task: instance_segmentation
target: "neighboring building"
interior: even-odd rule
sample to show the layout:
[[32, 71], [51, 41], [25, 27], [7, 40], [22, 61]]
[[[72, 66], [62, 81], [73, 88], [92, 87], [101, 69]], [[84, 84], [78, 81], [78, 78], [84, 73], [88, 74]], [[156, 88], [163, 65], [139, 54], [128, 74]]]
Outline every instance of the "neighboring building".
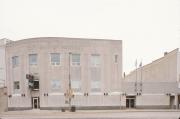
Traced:
[[122, 87], [124, 94], [126, 97], [126, 107], [129, 108], [159, 108], [163, 109], [168, 108], [180, 108], [180, 53], [177, 49], [173, 51], [168, 53], [166, 52], [162, 58], [158, 59], [147, 65], [143, 66], [140, 65], [140, 67], [133, 71], [128, 75], [124, 78]]
[[[47, 37], [43, 37], [39, 38], [33, 38], [11, 42], [6, 45], [6, 57], [7, 75], [8, 97], [8, 110], [20, 110], [36, 108], [45, 109], [58, 109], [67, 108], [72, 105], [79, 109], [97, 109], [114, 108], [119, 109], [125, 107], [125, 103], [120, 91], [122, 90], [121, 84], [122, 78], [122, 41], [118, 40], [87, 39], [77, 38], [48, 37]], [[73, 91], [72, 95], [68, 96], [69, 92]]]
[[0, 39], [0, 88], [7, 86], [6, 85], [6, 72], [5, 57], [5, 47], [8, 42], [10, 42], [10, 40], [3, 38], [5, 39]]

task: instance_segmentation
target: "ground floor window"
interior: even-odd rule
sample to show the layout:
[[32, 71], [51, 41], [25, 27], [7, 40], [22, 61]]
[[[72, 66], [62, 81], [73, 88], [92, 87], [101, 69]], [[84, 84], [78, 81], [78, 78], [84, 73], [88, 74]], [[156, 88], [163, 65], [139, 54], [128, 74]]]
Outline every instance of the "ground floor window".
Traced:
[[100, 80], [92, 80], [91, 83], [91, 91], [94, 92], [100, 92], [101, 91]]
[[71, 87], [74, 92], [80, 92], [81, 90], [81, 81], [79, 80], [71, 80]]

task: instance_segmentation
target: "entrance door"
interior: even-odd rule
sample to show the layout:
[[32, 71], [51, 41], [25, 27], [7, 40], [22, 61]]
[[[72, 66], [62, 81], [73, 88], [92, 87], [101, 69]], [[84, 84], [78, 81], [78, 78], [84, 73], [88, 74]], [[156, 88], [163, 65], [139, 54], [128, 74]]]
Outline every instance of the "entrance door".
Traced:
[[170, 109], [174, 109], [175, 108], [174, 104], [175, 106], [175, 96], [170, 96]]
[[135, 108], [135, 96], [127, 96], [126, 99], [126, 108]]
[[33, 97], [32, 100], [32, 105], [33, 109], [38, 109], [39, 107], [39, 98], [37, 97]]
[[180, 109], [180, 95], [178, 95], [178, 109]]

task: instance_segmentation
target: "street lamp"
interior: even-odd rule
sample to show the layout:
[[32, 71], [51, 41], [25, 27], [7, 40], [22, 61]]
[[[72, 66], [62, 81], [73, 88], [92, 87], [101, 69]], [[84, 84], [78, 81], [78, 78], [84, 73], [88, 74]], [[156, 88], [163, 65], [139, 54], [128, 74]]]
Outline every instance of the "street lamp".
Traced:
[[142, 59], [141, 62], [139, 66], [141, 70], [141, 76], [140, 89], [141, 94], [142, 92], [142, 86], [143, 80], [142, 82], [143, 78], [142, 80], [143, 76], [143, 72]]
[[71, 88], [71, 73], [70, 68], [71, 70], [70, 66], [71, 68], [71, 54], [73, 53], [69, 52], [69, 83], [68, 87], [69, 85], [68, 90], [69, 90], [68, 93], [69, 104], [69, 108], [71, 108], [71, 92], [70, 94], [71, 90], [70, 92]]
[[71, 69], [70, 71], [71, 67], [71, 57], [72, 53], [70, 51], [69, 53], [69, 76], [68, 85], [68, 89], [66, 95], [67, 99], [68, 98], [69, 109], [71, 112], [71, 99], [74, 98], [73, 89], [72, 91], [71, 84]]
[[137, 59], [136, 59], [135, 63], [135, 67], [136, 71], [135, 69], [136, 74], [135, 85], [135, 93], [137, 93], [137, 67], [138, 63], [137, 65]]

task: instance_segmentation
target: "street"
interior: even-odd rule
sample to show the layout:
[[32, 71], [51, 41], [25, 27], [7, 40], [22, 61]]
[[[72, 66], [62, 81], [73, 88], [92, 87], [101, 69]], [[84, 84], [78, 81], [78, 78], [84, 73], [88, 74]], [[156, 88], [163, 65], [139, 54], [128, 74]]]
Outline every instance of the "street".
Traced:
[[180, 109], [179, 111], [175, 110], [100, 110], [84, 111], [70, 112], [53, 111], [41, 110], [31, 110], [29, 111], [13, 111], [2, 113], [0, 115], [0, 119], [88, 119], [86, 118], [91, 119], [180, 119]]

